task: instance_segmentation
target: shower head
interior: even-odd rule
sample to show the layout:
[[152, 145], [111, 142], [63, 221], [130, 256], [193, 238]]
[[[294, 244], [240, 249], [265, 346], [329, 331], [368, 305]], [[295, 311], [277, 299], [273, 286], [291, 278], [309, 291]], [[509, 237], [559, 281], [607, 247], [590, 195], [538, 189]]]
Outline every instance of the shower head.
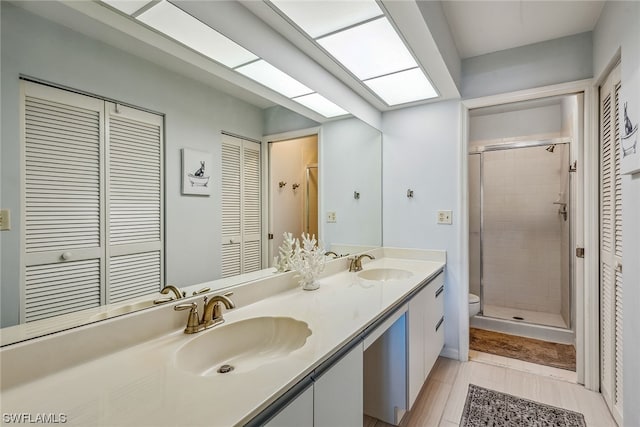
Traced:
[[553, 153], [553, 152], [555, 148], [555, 144], [553, 144], [548, 146], [544, 149], [547, 151], [551, 153]]

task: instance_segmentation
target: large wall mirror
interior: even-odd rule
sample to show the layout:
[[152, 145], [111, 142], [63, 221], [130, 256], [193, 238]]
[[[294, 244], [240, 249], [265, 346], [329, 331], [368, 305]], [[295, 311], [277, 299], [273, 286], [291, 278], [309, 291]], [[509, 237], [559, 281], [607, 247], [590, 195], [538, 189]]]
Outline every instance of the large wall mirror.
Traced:
[[[22, 3], [1, 2], [2, 58], [1, 64], [2, 106], [1, 179], [0, 208], [10, 211], [11, 229], [0, 232], [1, 254], [1, 320], [3, 345], [150, 306], [148, 302], [165, 295], [154, 292], [110, 305], [119, 308], [109, 311], [104, 305], [27, 322], [24, 315], [25, 295], [24, 239], [25, 209], [24, 181], [26, 177], [22, 114], [25, 84], [49, 84], [57, 90], [75, 91], [77, 95], [103, 97], [106, 103], [119, 111], [129, 108], [161, 117], [163, 189], [162, 202], [163, 264], [161, 286], [172, 284], [191, 293], [204, 285], [214, 291], [265, 275], [275, 274], [270, 266], [274, 243], [269, 244], [268, 237], [275, 220], [281, 230], [296, 232], [306, 230], [304, 223], [287, 224], [281, 212], [276, 218], [268, 206], [278, 194], [280, 181], [286, 182], [287, 197], [294, 199], [310, 179], [316, 183], [317, 198], [315, 202], [297, 200], [292, 206], [300, 207], [303, 222], [315, 217], [317, 233], [329, 250], [335, 248], [340, 252], [381, 245], [381, 133], [351, 115], [319, 122], [240, 87], [228, 87], [212, 75], [208, 78], [191, 64], [182, 64], [171, 56], [134, 54], [122, 44], [136, 42], [111, 29], [93, 29], [101, 37], [89, 37], [82, 28], [93, 25], [91, 20], [77, 20], [70, 28], [48, 2], [32, 2], [27, 11]], [[239, 140], [258, 145], [261, 158], [261, 214], [260, 273], [230, 275], [223, 272], [224, 243], [228, 240], [223, 231], [225, 180], [223, 160], [225, 144]], [[269, 148], [289, 139], [316, 136], [317, 152], [315, 158], [301, 163], [290, 179], [284, 175], [286, 167], [269, 162]], [[183, 158], [185, 149], [211, 156], [209, 191], [206, 195], [183, 194]], [[132, 156], [129, 167], [145, 170], [150, 167], [142, 158]], [[66, 306], [77, 297], [77, 291], [72, 288], [62, 297]], [[50, 282], [44, 279], [41, 286], [48, 290]]]

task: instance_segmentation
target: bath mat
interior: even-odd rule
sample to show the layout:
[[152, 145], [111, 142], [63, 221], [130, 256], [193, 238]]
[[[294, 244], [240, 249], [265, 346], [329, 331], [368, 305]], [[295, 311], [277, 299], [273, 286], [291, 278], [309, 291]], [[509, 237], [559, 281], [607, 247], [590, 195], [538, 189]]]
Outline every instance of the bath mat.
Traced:
[[528, 362], [554, 367], [571, 371], [576, 371], [576, 359], [575, 348], [571, 345], [561, 344], [523, 337], [516, 336], [480, 329], [470, 328], [470, 349], [486, 353], [522, 360]]
[[578, 427], [586, 427], [586, 423], [582, 414], [549, 405], [543, 404], [470, 384], [468, 390], [465, 406], [460, 423], [461, 427], [493, 426], [498, 427], [514, 427], [518, 426], [527, 427], [531, 426]]

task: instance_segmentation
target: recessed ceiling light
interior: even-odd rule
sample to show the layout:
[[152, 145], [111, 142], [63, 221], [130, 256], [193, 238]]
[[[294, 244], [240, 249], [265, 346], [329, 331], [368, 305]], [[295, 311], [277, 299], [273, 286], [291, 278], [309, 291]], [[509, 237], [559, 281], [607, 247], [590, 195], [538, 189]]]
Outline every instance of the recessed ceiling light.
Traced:
[[383, 14], [380, 8], [374, 0], [348, 1], [313, 1], [270, 0], [271, 2], [309, 35], [313, 38], [316, 38], [370, 19]]
[[159, 31], [198, 52], [230, 68], [249, 62], [258, 58], [258, 57], [192, 16], [167, 1], [163, 1], [145, 11], [136, 18]]
[[152, 1], [146, 0], [101, 0], [102, 2], [107, 4], [123, 12], [128, 15], [130, 15], [139, 10], [146, 5]]
[[289, 98], [311, 93], [314, 91], [267, 62], [261, 59], [234, 69], [238, 72]]
[[311, 109], [328, 118], [344, 115], [349, 113], [348, 112], [317, 93], [310, 94], [294, 98], [293, 100]]
[[437, 97], [438, 95], [433, 87], [420, 68], [413, 69], [367, 80], [364, 83], [368, 86], [390, 106]]
[[323, 47], [357, 77], [362, 80], [416, 67], [416, 62], [394, 29], [385, 17], [377, 19], [316, 40]]

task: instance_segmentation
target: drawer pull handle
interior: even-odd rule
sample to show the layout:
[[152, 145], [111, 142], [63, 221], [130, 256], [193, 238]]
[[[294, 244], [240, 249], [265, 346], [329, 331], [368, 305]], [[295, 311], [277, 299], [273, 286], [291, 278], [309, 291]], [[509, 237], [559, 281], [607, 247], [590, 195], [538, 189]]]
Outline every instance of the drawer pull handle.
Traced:
[[436, 331], [437, 332], [441, 325], [442, 325], [444, 321], [444, 317], [443, 315], [436, 325], [435, 329]]
[[444, 290], [444, 285], [443, 285], [436, 291], [435, 295], [436, 299]]

